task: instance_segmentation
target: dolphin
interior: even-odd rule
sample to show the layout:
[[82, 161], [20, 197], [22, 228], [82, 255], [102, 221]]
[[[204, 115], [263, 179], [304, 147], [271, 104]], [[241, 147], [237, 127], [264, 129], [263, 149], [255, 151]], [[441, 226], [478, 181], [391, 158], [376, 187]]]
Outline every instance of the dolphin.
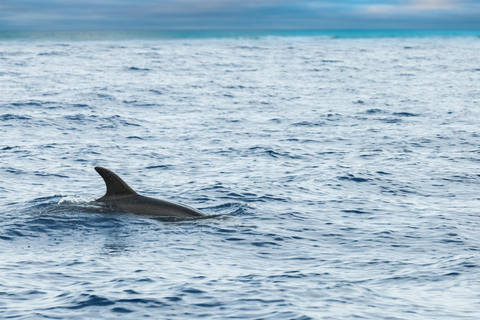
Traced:
[[103, 167], [95, 167], [95, 170], [101, 175], [105, 182], [107, 190], [105, 195], [95, 201], [104, 204], [109, 207], [120, 209], [138, 215], [148, 215], [158, 217], [178, 217], [182, 218], [197, 217], [209, 217], [201, 211], [186, 205], [180, 203], [146, 197], [138, 194], [130, 187], [117, 175], [113, 172]]

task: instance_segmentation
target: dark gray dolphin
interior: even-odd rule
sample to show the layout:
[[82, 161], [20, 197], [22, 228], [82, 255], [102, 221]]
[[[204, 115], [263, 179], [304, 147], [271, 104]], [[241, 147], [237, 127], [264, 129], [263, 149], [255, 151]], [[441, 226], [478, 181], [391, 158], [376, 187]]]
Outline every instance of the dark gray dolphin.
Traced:
[[101, 175], [105, 182], [107, 190], [105, 195], [94, 201], [100, 202], [110, 207], [117, 208], [134, 214], [145, 215], [149, 215], [159, 217], [180, 217], [184, 218], [193, 217], [204, 217], [208, 216], [196, 209], [180, 203], [146, 197], [138, 194], [121, 179], [118, 175], [107, 169], [100, 167], [95, 167], [95, 170]]

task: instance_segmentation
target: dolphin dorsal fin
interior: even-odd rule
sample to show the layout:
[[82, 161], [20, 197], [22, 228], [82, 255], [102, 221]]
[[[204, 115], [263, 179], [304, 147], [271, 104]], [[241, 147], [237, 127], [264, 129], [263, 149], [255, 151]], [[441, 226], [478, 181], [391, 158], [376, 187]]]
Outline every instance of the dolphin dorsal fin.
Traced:
[[136, 195], [137, 193], [130, 187], [117, 175], [113, 172], [105, 168], [101, 167], [95, 167], [95, 170], [101, 175], [105, 182], [107, 190], [105, 195], [101, 198], [95, 201], [104, 200], [108, 197], [116, 196], [129, 195]]

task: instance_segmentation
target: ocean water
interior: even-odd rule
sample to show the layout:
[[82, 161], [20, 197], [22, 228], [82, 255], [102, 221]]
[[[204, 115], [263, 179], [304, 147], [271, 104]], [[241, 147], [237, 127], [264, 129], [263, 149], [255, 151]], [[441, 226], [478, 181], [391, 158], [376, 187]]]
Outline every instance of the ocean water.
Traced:
[[[239, 36], [101, 37], [55, 34], [43, 38], [30, 34], [1, 36], [0, 51], [0, 319], [478, 319], [480, 315], [480, 38], [473, 33], [443, 35], [343, 36], [309, 34]], [[107, 209], [91, 202], [105, 193], [105, 183], [94, 170], [95, 165], [111, 169], [142, 195], [183, 202], [217, 218], [169, 222]]]

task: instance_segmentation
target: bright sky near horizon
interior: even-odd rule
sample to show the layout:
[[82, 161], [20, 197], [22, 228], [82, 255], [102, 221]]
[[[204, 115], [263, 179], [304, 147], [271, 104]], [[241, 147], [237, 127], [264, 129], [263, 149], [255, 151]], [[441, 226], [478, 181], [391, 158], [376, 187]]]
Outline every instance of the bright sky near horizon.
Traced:
[[427, 29], [446, 30], [453, 29], [476, 30], [480, 29], [480, 0], [313, 0], [121, 0], [0, 0], [0, 30], [197, 30], [201, 29], [220, 30], [305, 29]]

